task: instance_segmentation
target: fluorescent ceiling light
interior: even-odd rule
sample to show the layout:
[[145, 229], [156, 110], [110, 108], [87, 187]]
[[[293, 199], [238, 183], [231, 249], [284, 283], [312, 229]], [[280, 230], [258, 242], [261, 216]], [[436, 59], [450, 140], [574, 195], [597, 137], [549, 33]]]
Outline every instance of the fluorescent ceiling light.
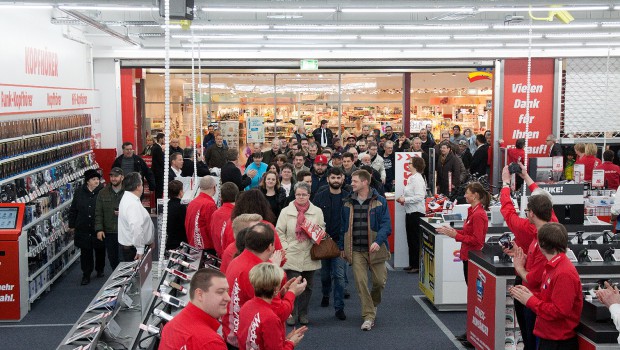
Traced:
[[503, 43], [483, 43], [461, 44], [455, 44], [449, 43], [451, 44], [426, 44], [425, 46], [428, 48], [463, 48], [474, 49], [482, 47], [503, 47]]
[[376, 30], [382, 27], [379, 25], [274, 25], [272, 29], [285, 30]]
[[[194, 44], [193, 47], [196, 48], [258, 48], [262, 46], [261, 44], [206, 44], [202, 43], [204, 44]], [[182, 47], [186, 48], [190, 48], [193, 46], [189, 43], [184, 43], [183, 42]]]
[[336, 8], [235, 8], [213, 7], [203, 7], [201, 10], [205, 12], [237, 12], [260, 13], [331, 13], [336, 12]]
[[344, 44], [266, 44], [262, 46], [266, 47], [264, 48], [342, 48]]
[[490, 25], [383, 25], [384, 29], [389, 30], [426, 30], [430, 31], [453, 30], [481, 30], [488, 29]]
[[503, 12], [526, 11], [530, 11], [530, 10], [534, 12], [559, 10], [570, 11], [603, 11], [610, 10], [610, 6], [600, 5], [598, 6], [556, 6], [558, 7], [550, 6], [537, 6], [527, 7], [523, 6], [511, 7], [481, 7], [476, 10], [479, 12]]
[[192, 25], [191, 28], [197, 30], [257, 30], [268, 29], [271, 27], [268, 25]]
[[620, 37], [620, 33], [559, 33], [557, 34], [545, 34], [545, 37], [549, 39], [562, 39], [583, 38], [613, 38]]
[[472, 7], [454, 8], [414, 8], [411, 7], [407, 8], [345, 8], [341, 9], [341, 12], [346, 13], [432, 13], [445, 12], [452, 13], [457, 12], [461, 13], [463, 12], [470, 13], [474, 11]]
[[425, 45], [419, 44], [346, 44], [345, 47], [348, 48], [421, 48]]
[[[484, 35], [455, 35], [452, 37], [456, 40], [500, 40], [523, 39], [528, 39], [529, 35], [526, 33], [518, 35]], [[532, 34], [531, 38], [538, 39], [542, 38], [542, 34]]]
[[51, 5], [40, 5], [32, 4], [34, 5], [26, 4], [0, 4], [0, 8], [5, 9], [51, 9], [54, 7]]
[[428, 36], [380, 36], [362, 35], [359, 39], [368, 40], [448, 40], [452, 37], [448, 35]]
[[601, 27], [608, 28], [616, 28], [620, 27], [620, 22], [602, 22], [601, 25]]
[[586, 41], [585, 46], [620, 46], [620, 42], [587, 42]]
[[[531, 46], [534, 47], [568, 47], [576, 47], [583, 46], [583, 43], [577, 42], [572, 42], [570, 43], [532, 43]], [[506, 43], [505, 46], [508, 47], [521, 47], [525, 48], [529, 47], [529, 43]]]
[[[596, 28], [600, 25], [597, 23], [580, 23], [576, 24], [572, 23], [570, 24], [554, 24], [532, 25], [531, 28], [534, 29], [566, 29], [568, 30], [573, 29]], [[494, 29], [501, 30], [529, 30], [530, 26], [528, 25], [509, 25], [507, 26], [495, 26]]]
[[67, 10], [82, 10], [105, 11], [120, 11], [127, 12], [131, 11], [136, 12], [146, 12], [155, 11], [159, 8], [151, 7], [133, 7], [111, 6], [78, 6], [64, 5], [59, 7], [60, 9]]
[[271, 35], [271, 34], [267, 36], [267, 39], [275, 39], [284, 40], [288, 39], [297, 40], [357, 40], [359, 36], [355, 35], [303, 35], [299, 34], [289, 35], [277, 34]]
[[172, 38], [179, 39], [193, 39], [216, 40], [228, 40], [249, 39], [264, 39], [264, 35], [218, 35], [220, 36], [214, 35], [172, 35]]

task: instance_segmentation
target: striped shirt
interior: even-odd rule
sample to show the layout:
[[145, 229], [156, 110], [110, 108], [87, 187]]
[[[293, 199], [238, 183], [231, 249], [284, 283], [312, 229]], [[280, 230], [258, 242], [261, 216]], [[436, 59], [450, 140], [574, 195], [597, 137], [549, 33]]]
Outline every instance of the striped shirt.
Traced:
[[363, 203], [356, 199], [353, 200], [353, 211], [352, 234], [352, 245], [353, 251], [364, 252], [369, 252], [369, 242], [368, 229], [369, 231], [368, 215], [369, 207], [372, 197], [368, 197]]

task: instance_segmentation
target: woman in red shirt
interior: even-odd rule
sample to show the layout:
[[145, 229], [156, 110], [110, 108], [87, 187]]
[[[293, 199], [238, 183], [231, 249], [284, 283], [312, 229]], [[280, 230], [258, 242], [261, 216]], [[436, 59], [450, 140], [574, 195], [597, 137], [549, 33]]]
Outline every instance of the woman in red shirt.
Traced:
[[[282, 280], [285, 272], [279, 267], [271, 263], [261, 263], [250, 269], [249, 278], [254, 290], [255, 297], [244, 304], [240, 310], [239, 319], [239, 350], [292, 350], [300, 342], [308, 328], [304, 326], [293, 330], [285, 338], [285, 329], [283, 321], [277, 316], [272, 307], [272, 299], [279, 293]], [[305, 288], [306, 281], [296, 286], [297, 290], [293, 292], [298, 296]]]
[[[596, 144], [590, 143], [585, 145], [583, 156], [579, 157], [575, 164], [584, 164], [585, 170], [582, 178], [589, 183], [592, 179], [592, 175], [593, 171], [598, 165], [603, 163], [600, 159], [596, 158], [597, 148]], [[579, 156], [580, 152], [576, 144], [575, 150]]]

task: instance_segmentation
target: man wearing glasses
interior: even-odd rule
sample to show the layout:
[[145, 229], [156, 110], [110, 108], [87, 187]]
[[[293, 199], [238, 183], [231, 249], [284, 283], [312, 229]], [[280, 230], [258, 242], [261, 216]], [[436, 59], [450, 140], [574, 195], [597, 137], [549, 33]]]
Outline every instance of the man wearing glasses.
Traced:
[[141, 176], [147, 180], [150, 189], [155, 189], [155, 180], [152, 171], [148, 167], [145, 162], [142, 158], [134, 154], [133, 144], [130, 142], [124, 142], [122, 145], [123, 154], [116, 158], [113, 164], [112, 163], [112, 168], [118, 167], [122, 169], [124, 174], [128, 174], [132, 172], [138, 172]]

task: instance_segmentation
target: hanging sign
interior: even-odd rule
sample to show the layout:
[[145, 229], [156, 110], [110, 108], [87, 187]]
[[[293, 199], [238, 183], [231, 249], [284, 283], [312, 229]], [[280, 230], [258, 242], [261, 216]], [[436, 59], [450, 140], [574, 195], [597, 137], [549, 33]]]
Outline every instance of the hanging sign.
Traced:
[[254, 143], [261, 143], [265, 141], [265, 135], [263, 119], [262, 117], [246, 117], [247, 125], [247, 144]]
[[[504, 64], [503, 103], [503, 133], [502, 137], [507, 144], [514, 144], [518, 138], [524, 138], [528, 140], [526, 151], [530, 157], [539, 157], [549, 155], [549, 150], [546, 144], [546, 138], [552, 131], [554, 84], [554, 72], [555, 62], [553, 58], [537, 58], [531, 60], [531, 72], [529, 89], [527, 82], [527, 68], [528, 64], [527, 59], [507, 59]], [[526, 107], [529, 103], [529, 116], [526, 113]], [[526, 131], [526, 125], [529, 121], [529, 131]], [[527, 96], [528, 89], [530, 94], [528, 103]]]
[[228, 121], [221, 121], [219, 124], [219, 130], [223, 138], [226, 142], [229, 148], [239, 150], [239, 120], [230, 120]]
[[300, 60], [300, 70], [318, 70], [318, 60], [314, 59], [307, 59], [303, 60]]

